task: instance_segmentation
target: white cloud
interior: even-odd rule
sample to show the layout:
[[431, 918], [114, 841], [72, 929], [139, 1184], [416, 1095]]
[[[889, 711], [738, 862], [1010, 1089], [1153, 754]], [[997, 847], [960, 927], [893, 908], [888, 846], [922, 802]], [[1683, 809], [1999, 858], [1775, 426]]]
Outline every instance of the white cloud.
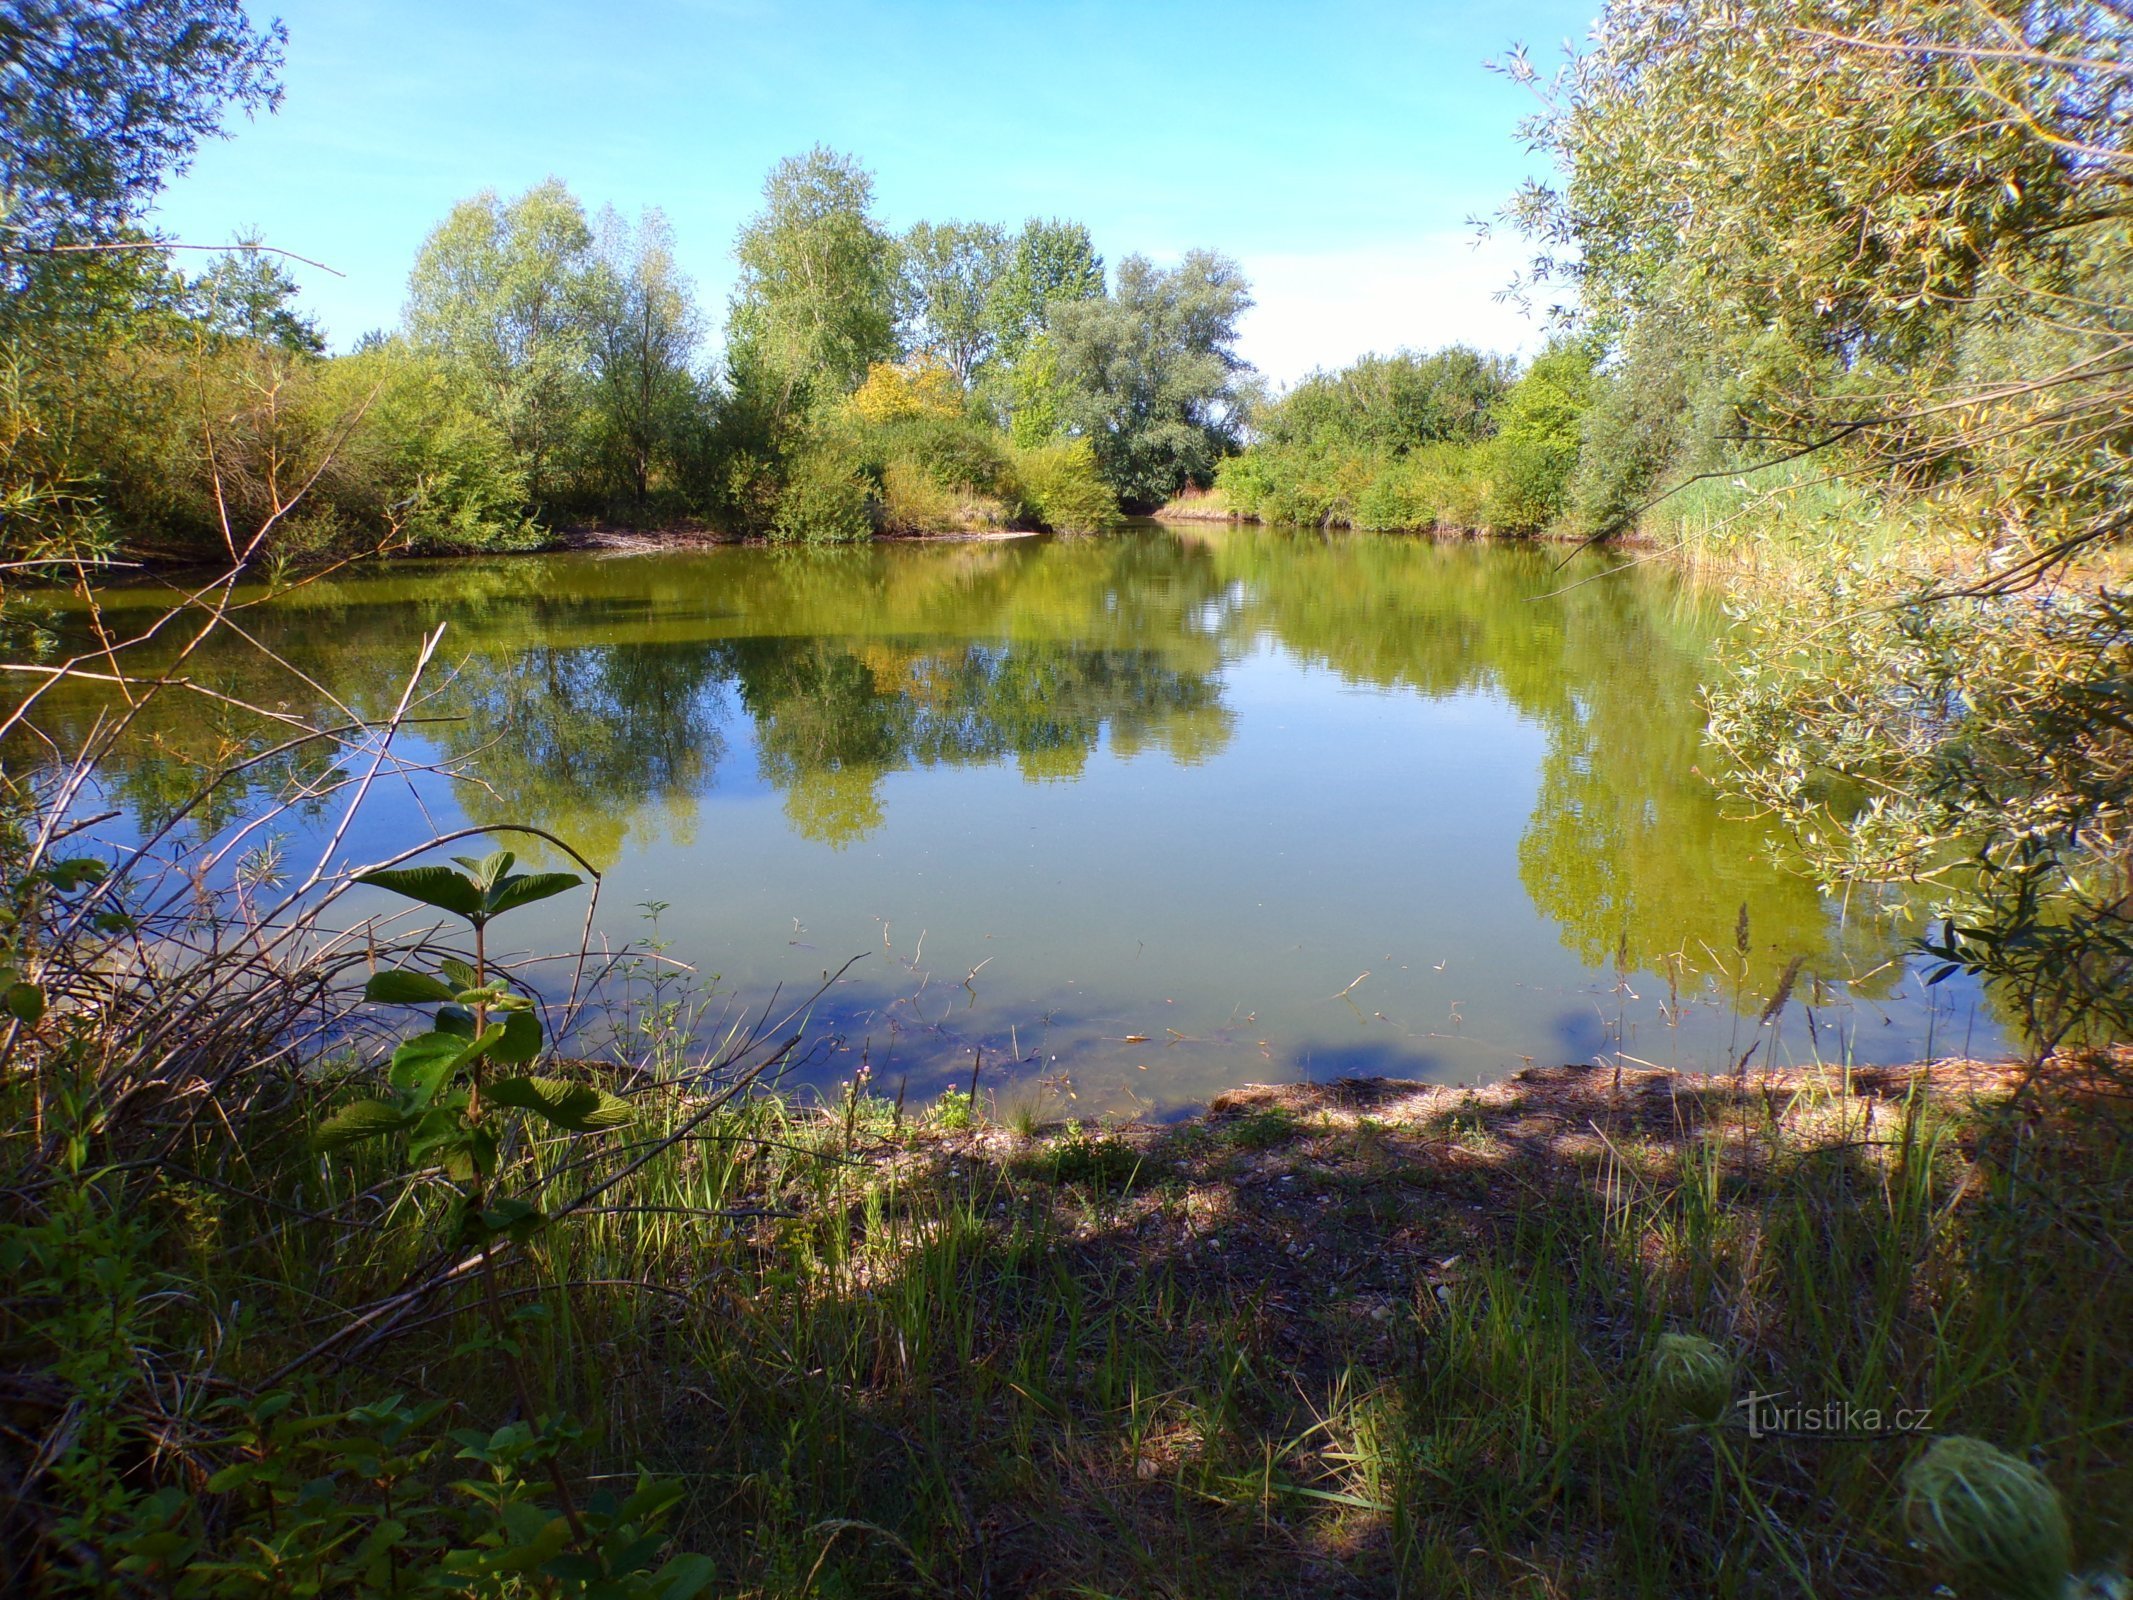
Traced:
[[1496, 296], [1526, 265], [1525, 248], [1515, 239], [1492, 238], [1476, 246], [1466, 233], [1443, 233], [1406, 244], [1315, 252], [1245, 254], [1240, 258], [1257, 302], [1241, 324], [1239, 348], [1274, 384], [1289, 385], [1315, 367], [1338, 368], [1365, 354], [1407, 347], [1424, 351], [1459, 341], [1487, 350], [1531, 354], [1542, 342], [1540, 323]]

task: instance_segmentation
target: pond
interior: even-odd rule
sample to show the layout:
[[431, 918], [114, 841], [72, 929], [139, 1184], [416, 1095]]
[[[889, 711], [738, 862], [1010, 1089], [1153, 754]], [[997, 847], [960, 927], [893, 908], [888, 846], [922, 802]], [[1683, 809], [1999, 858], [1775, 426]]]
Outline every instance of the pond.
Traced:
[[[1377, 1074], [1477, 1083], [1534, 1063], [1627, 1061], [1719, 1071], [1739, 1063], [1886, 1062], [2005, 1046], [1989, 1006], [1964, 982], [1922, 986], [1901, 926], [1830, 902], [1775, 860], [1761, 824], [1731, 814], [1706, 778], [1698, 694], [1725, 627], [1717, 600], [1661, 566], [1544, 550], [1216, 526], [1105, 537], [399, 563], [320, 580], [242, 614], [243, 629], [303, 672], [308, 687], [231, 635], [188, 667], [193, 678], [318, 723], [391, 710], [427, 629], [447, 625], [412, 724], [339, 853], [362, 863], [465, 824], [532, 824], [570, 841], [603, 871], [596, 925], [610, 944], [657, 940], [709, 1007], [698, 1027], [810, 991], [856, 956], [813, 1008], [815, 1085], [847, 1080], [864, 1061], [877, 1091], [923, 1100], [981, 1070], [995, 1104], [1040, 1100], [1049, 1114], [1175, 1113], [1238, 1083]], [[215, 700], [167, 698], [104, 775], [104, 799], [140, 826], [187, 792], [201, 761], [272, 744], [282, 733]], [[340, 798], [276, 817], [248, 871], [304, 861], [339, 819]], [[528, 951], [576, 948], [586, 910], [580, 895], [512, 914], [498, 935]], [[204, 836], [259, 811], [290, 770], [269, 761], [191, 827]], [[47, 706], [47, 725], [94, 714], [85, 697]], [[155, 602], [144, 589], [109, 596], [121, 621]]]

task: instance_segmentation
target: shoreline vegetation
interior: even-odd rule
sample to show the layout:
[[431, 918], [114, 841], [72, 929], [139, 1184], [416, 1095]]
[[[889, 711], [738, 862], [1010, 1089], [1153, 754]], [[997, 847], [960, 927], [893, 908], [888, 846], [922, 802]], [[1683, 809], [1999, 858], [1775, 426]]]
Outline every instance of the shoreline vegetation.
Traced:
[[[0, 144], [0, 632], [12, 697], [0, 736], [0, 1589], [50, 1597], [861, 1600], [877, 1596], [1798, 1596], [2123, 1597], [2133, 1531], [2133, 706], [2133, 600], [2119, 580], [2133, 503], [2133, 173], [2121, 0], [2020, 8], [1923, 0], [1607, 0], [1589, 41], [1550, 79], [1516, 51], [1500, 67], [1537, 97], [1523, 137], [1553, 165], [1502, 212], [1536, 257], [1510, 293], [1548, 316], [1548, 342], [1526, 362], [1461, 347], [1369, 356], [1269, 394], [1238, 355], [1250, 285], [1218, 252], [1105, 260], [1075, 221], [885, 223], [863, 164], [820, 145], [776, 165], [733, 247], [741, 271], [716, 350], [660, 213], [592, 212], [559, 180], [455, 204], [411, 263], [404, 316], [331, 354], [267, 241], [187, 256], [146, 231], [157, 191], [231, 120], [278, 106], [284, 32], [230, 0], [43, 0], [12, 42]], [[1301, 526], [1646, 542], [1726, 577], [1734, 629], [1697, 684], [1706, 716], [1694, 764], [1831, 902], [1907, 909], [1924, 980], [1977, 978], [2026, 1060], [1686, 1079], [1617, 1058], [1465, 1091], [1374, 1080], [1242, 1090], [1171, 1126], [1055, 1124], [1038, 1098], [889, 1100], [864, 1067], [819, 1106], [776, 1093], [781, 1077], [830, 1060], [807, 1005], [714, 1029], [710, 997], [661, 948], [564, 952], [527, 973], [495, 958], [494, 921], [600, 877], [578, 845], [520, 817], [424, 839], [371, 840], [365, 798], [402, 774], [442, 631], [359, 713], [247, 630], [245, 610], [327, 565], [397, 552], [519, 552], [571, 528], [629, 550], [648, 525], [806, 545], [1204, 518]], [[213, 575], [129, 616], [98, 585], [137, 554], [190, 556]], [[106, 774], [144, 746], [161, 789], [153, 823], [96, 811]], [[165, 696], [207, 700], [222, 723], [202, 756], [161, 746], [152, 709]], [[333, 920], [357, 885], [405, 901], [427, 925]], [[88, 621], [74, 656], [27, 593], [74, 588]], [[328, 817], [315, 861], [288, 861], [279, 817]], [[194, 676], [210, 636], [248, 653], [228, 685]], [[1741, 1018], [1792, 1004], [1797, 958]], [[501, 725], [485, 749], [561, 765]], [[516, 870], [528, 838], [558, 870]]]
[[[1904, 1463], [1939, 1436], [2048, 1438], [2053, 1480], [2093, 1486], [2064, 1509], [2082, 1559], [2113, 1559], [2129, 1470], [2104, 1427], [2133, 1403], [2122, 1333], [2133, 1290], [2110, 1219], [2129, 1198], [2120, 1063], [2069, 1055], [2038, 1071], [1985, 1062], [1692, 1075], [1632, 1067], [1546, 1067], [1474, 1088], [1377, 1079], [1242, 1088], [1168, 1124], [1061, 1123], [1033, 1098], [898, 1105], [860, 1079], [813, 1105], [570, 1061], [550, 1069], [626, 1096], [640, 1132], [677, 1131], [602, 1209], [504, 1253], [516, 1305], [553, 1309], [506, 1325], [550, 1406], [599, 1423], [573, 1462], [591, 1480], [664, 1470], [686, 1488], [661, 1531], [742, 1594], [1121, 1592], [1359, 1596], [1409, 1592], [1884, 1593], [1926, 1588], [1938, 1567], [1903, 1531]], [[15, 1424], [56, 1425], [70, 1385], [100, 1356], [167, 1361], [202, 1339], [235, 1411], [121, 1411], [108, 1447], [122, 1475], [130, 1430], [155, 1425], [208, 1519], [179, 1525], [169, 1496], [96, 1531], [99, 1554], [144, 1587], [188, 1592], [217, 1570], [252, 1571], [245, 1507], [280, 1508], [273, 1568], [289, 1584], [418, 1571], [459, 1536], [449, 1494], [431, 1503], [415, 1418], [510, 1411], [510, 1382], [483, 1338], [480, 1294], [404, 1295], [435, 1269], [414, 1228], [348, 1231], [388, 1171], [360, 1151], [262, 1191], [255, 1153], [310, 1142], [360, 1081], [254, 1120], [241, 1148], [200, 1127], [156, 1158], [156, 1215], [62, 1206], [29, 1231], [20, 1309], [63, 1318], [90, 1254], [138, 1286], [117, 1323], [50, 1357], [54, 1385], [9, 1390]], [[297, 1409], [245, 1421], [289, 1386], [258, 1381], [349, 1324], [309, 1313], [305, 1281], [387, 1320], [305, 1382]], [[1715, 1404], [1687, 1398], [1653, 1351], [1684, 1329], [1703, 1330], [1725, 1373]], [[327, 1396], [367, 1391], [366, 1370], [421, 1350], [394, 1399], [344, 1414]], [[534, 1197], [579, 1185], [572, 1139], [536, 1142]], [[458, 1435], [507, 1489], [529, 1467], [484, 1425]], [[301, 1488], [335, 1463], [376, 1461], [381, 1429], [396, 1458], [339, 1470], [330, 1502]], [[170, 1301], [145, 1292], [175, 1270], [210, 1290]], [[328, 1247], [308, 1280], [288, 1267]], [[90, 1199], [118, 1179], [84, 1174]]]

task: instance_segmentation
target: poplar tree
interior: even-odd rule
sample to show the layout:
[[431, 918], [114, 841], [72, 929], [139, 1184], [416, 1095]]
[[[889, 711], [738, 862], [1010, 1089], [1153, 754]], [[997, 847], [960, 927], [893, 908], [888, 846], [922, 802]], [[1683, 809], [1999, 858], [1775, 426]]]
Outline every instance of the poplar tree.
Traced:
[[728, 322], [729, 366], [756, 368], [770, 380], [782, 408], [804, 394], [843, 395], [859, 386], [872, 363], [892, 359], [896, 352], [896, 246], [874, 214], [873, 177], [852, 158], [818, 146], [780, 162], [765, 180], [762, 209], [744, 226], [735, 249], [741, 271]]

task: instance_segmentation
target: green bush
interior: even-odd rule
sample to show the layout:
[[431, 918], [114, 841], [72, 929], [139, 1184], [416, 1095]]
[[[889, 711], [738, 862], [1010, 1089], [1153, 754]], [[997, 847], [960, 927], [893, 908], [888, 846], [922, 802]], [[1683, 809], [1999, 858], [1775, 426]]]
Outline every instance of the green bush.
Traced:
[[1415, 485], [1411, 493], [1435, 509], [1435, 526], [1445, 530], [1474, 531], [1488, 526], [1487, 511], [1488, 480], [1486, 474], [1492, 446], [1486, 442], [1475, 447], [1448, 443], [1413, 452], [1406, 460], [1406, 470]]
[[1215, 487], [1224, 497], [1231, 510], [1245, 519], [1261, 519], [1266, 501], [1273, 492], [1277, 481], [1277, 469], [1268, 450], [1255, 446], [1238, 455], [1226, 458], [1218, 464], [1215, 476]]
[[1368, 531], [1429, 531], [1438, 524], [1439, 508], [1428, 492], [1428, 484], [1404, 459], [1387, 463], [1373, 476], [1357, 498], [1353, 526]]
[[1489, 525], [1487, 467], [1492, 458], [1489, 446], [1445, 441], [1399, 453], [1260, 445], [1224, 463], [1216, 482], [1235, 513], [1267, 522], [1314, 526], [1343, 526], [1372, 531], [1428, 531], [1436, 528], [1471, 529]]
[[1646, 318], [1625, 339], [1618, 359], [1595, 377], [1581, 422], [1579, 459], [1568, 485], [1566, 511], [1580, 532], [1603, 534], [1629, 530], [1664, 480], [1709, 470], [1721, 464], [1726, 451], [1720, 440], [1734, 414], [1734, 381], [1719, 377], [1699, 340], [1709, 335], [1689, 318]]
[[1003, 526], [1014, 520], [1016, 492], [1010, 448], [1002, 435], [980, 420], [962, 416], [917, 415], [876, 423], [843, 426], [851, 448], [880, 482], [884, 527], [898, 532], [923, 533], [979, 526]]
[[1016, 448], [1013, 455], [1013, 472], [1025, 510], [1046, 528], [1055, 532], [1098, 532], [1117, 523], [1117, 500], [1101, 474], [1092, 448], [1086, 439], [1074, 439]]
[[89, 354], [40, 400], [47, 418], [66, 417], [64, 447], [113, 520], [134, 544], [187, 553], [223, 549], [225, 527], [240, 546], [271, 520], [267, 554], [278, 557], [325, 556], [390, 543], [425, 549], [491, 548], [523, 539], [525, 484], [507, 441], [433, 361], [396, 341], [328, 360], [244, 339], [188, 337], [141, 341]]
[[867, 426], [860, 447], [879, 473], [896, 463], [917, 472], [940, 489], [967, 495], [999, 496], [1011, 477], [1010, 450], [1004, 438], [984, 423], [970, 418], [920, 415]]
[[882, 531], [905, 534], [921, 534], [959, 527], [964, 523], [971, 509], [958, 494], [937, 484], [918, 467], [905, 461], [893, 460], [883, 469], [879, 494]]
[[1553, 443], [1500, 437], [1485, 448], [1487, 489], [1481, 517], [1491, 532], [1523, 535], [1543, 531], [1559, 520], [1567, 503], [1568, 482], [1577, 460], [1576, 450]]
[[874, 530], [874, 491], [862, 473], [863, 465], [844, 442], [828, 439], [814, 442], [794, 460], [777, 500], [771, 532], [779, 541], [818, 544], [857, 542], [868, 538]]
[[507, 439], [434, 360], [397, 341], [325, 363], [313, 395], [323, 427], [361, 415], [320, 482], [325, 502], [368, 534], [394, 528], [415, 549], [462, 550], [500, 547], [531, 537], [525, 518], [526, 480]]

